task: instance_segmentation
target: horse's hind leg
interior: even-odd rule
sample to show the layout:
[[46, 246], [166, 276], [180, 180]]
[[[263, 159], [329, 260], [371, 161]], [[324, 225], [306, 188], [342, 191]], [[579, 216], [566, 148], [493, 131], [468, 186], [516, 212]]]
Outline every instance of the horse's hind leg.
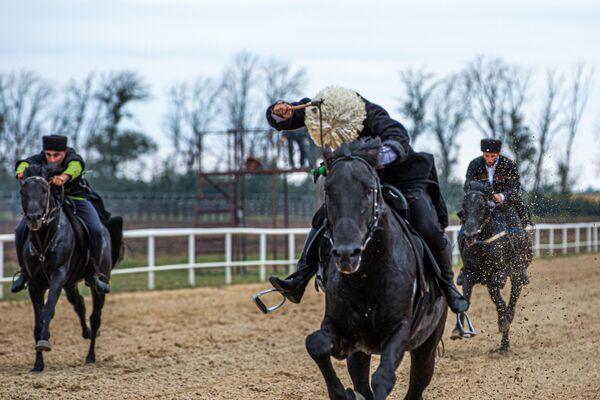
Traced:
[[347, 368], [353, 383], [354, 389], [362, 395], [368, 400], [373, 400], [373, 395], [369, 381], [371, 356], [362, 352], [357, 352], [349, 356], [347, 360]]
[[96, 361], [95, 352], [95, 347], [96, 339], [98, 335], [101, 322], [101, 317], [102, 309], [104, 305], [105, 301], [105, 294], [100, 292], [94, 287], [92, 287], [93, 310], [90, 318], [91, 330], [91, 339], [88, 353], [86, 359], [86, 363], [93, 363]]
[[447, 313], [446, 309], [446, 314], [442, 316], [435, 331], [432, 334], [421, 346], [411, 351], [411, 357], [410, 380], [408, 391], [404, 400], [418, 400], [422, 399], [422, 394], [429, 384], [433, 376], [435, 365], [435, 359], [437, 347], [443, 334]]
[[82, 335], [84, 339], [90, 339], [90, 330], [87, 325], [86, 320], [86, 314], [85, 303], [83, 298], [80, 294], [78, 290], [77, 284], [65, 288], [66, 295], [68, 300], [73, 306], [76, 313], [79, 318], [80, 323], [82, 330]]
[[329, 333], [322, 329], [307, 336], [305, 344], [308, 352], [319, 368], [324, 377], [330, 399], [335, 400], [350, 400], [355, 399], [354, 394], [345, 390], [334, 369], [331, 360], [331, 351], [333, 347], [332, 339]]
[[[42, 326], [41, 320], [42, 310], [44, 303], [44, 295], [45, 289], [39, 288], [30, 283], [28, 288], [30, 299], [31, 299], [34, 311], [34, 340], [36, 345], [40, 339], [41, 332]], [[40, 372], [44, 370], [43, 350], [36, 350], [36, 357], [34, 365], [32, 372]]]

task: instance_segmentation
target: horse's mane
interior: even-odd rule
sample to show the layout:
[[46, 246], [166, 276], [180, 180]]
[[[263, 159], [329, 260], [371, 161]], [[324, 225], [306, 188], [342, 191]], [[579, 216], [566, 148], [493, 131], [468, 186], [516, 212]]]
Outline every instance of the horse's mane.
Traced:
[[467, 189], [468, 192], [473, 191], [478, 192], [482, 194], [487, 197], [491, 197], [492, 193], [492, 187], [486, 180], [486, 182], [475, 180], [473, 180], [468, 182]]
[[360, 138], [348, 144], [344, 143], [332, 154], [329, 160], [330, 164], [339, 159], [352, 156], [353, 157], [358, 157], [364, 159], [370, 165], [374, 167], [378, 166], [378, 154], [382, 144], [379, 137], [374, 138], [368, 137], [366, 138]]

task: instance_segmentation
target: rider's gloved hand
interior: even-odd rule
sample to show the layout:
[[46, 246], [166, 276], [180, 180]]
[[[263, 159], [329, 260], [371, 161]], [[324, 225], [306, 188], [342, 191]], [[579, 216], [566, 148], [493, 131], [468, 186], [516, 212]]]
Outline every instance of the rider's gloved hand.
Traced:
[[390, 147], [386, 145], [382, 145], [379, 151], [378, 156], [378, 169], [384, 168], [386, 166], [396, 160], [398, 156], [396, 152]]

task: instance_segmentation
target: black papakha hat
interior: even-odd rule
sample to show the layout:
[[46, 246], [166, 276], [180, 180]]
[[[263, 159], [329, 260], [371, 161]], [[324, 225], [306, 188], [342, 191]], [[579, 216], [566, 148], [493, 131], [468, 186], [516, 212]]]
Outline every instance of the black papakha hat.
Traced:
[[60, 151], [65, 151], [67, 148], [67, 137], [60, 135], [51, 135], [47, 136], [43, 136], [43, 150]]
[[495, 139], [482, 139], [481, 142], [481, 151], [483, 152], [496, 153], [500, 153], [502, 145], [502, 141]]

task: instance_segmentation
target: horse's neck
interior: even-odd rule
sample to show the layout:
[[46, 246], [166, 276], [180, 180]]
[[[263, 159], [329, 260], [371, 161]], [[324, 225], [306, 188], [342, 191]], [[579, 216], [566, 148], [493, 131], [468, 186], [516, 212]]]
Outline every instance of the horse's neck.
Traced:
[[370, 261], [379, 259], [390, 260], [393, 250], [393, 246], [395, 238], [394, 234], [403, 234], [402, 229], [399, 223], [393, 215], [388, 206], [382, 212], [379, 222], [379, 228], [375, 230], [370, 244], [365, 251], [365, 255]]

